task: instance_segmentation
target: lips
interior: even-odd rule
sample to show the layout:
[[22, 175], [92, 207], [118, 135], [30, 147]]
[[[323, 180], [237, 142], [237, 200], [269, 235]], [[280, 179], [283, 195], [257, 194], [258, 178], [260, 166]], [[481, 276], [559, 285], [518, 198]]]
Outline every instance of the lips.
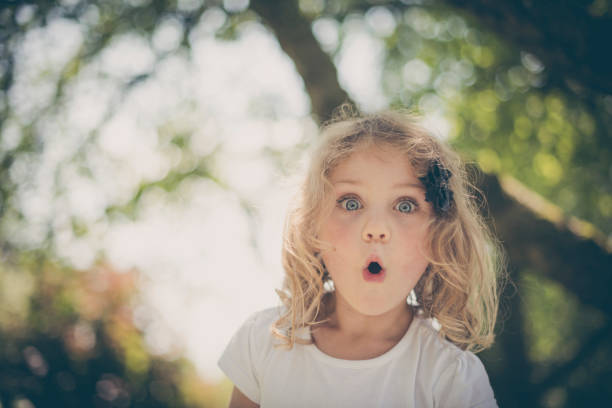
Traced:
[[364, 280], [368, 282], [383, 282], [385, 278], [386, 274], [386, 270], [379, 257], [375, 255], [371, 255], [367, 260], [362, 272]]

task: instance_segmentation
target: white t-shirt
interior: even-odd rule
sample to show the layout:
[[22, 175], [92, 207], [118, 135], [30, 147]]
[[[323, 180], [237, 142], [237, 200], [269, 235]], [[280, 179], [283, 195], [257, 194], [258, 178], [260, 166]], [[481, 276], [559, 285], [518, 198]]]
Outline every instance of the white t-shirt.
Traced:
[[[451, 343], [439, 337], [430, 320], [419, 317], [415, 317], [406, 333], [394, 347], [382, 355], [375, 358], [364, 360], [345, 360], [332, 357], [319, 350], [314, 344], [306, 345], [297, 344], [290, 350], [272, 346], [280, 341], [270, 333], [271, 326], [280, 316], [281, 308], [272, 308], [253, 314], [242, 326], [233, 337], [219, 360], [219, 366], [240, 391], [251, 400], [263, 407], [473, 407], [483, 408], [497, 407], [487, 374], [480, 360], [473, 353], [463, 351]], [[303, 329], [300, 336], [310, 338], [309, 329]]]

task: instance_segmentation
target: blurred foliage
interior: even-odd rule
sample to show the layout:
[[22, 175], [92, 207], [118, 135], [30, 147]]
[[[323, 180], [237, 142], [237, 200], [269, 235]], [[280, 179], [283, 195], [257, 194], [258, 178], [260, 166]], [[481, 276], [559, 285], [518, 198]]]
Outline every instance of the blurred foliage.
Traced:
[[569, 361], [576, 353], [590, 331], [604, 326], [605, 317], [600, 311], [582, 306], [575, 297], [556, 282], [543, 279], [533, 272], [525, 271], [521, 277], [520, 287], [523, 289], [521, 295], [524, 299], [523, 305], [523, 314], [528, 316], [526, 330], [529, 357], [533, 362], [541, 364], [540, 368]]
[[[226, 403], [231, 385], [225, 382], [221, 390], [198, 380], [190, 366], [182, 359], [170, 361], [149, 355], [140, 330], [132, 323], [130, 304], [134, 290], [134, 275], [100, 263], [90, 271], [75, 271], [53, 262], [54, 219], [37, 231], [40, 252], [27, 252], [27, 242], [13, 240], [27, 220], [22, 206], [41, 163], [42, 154], [49, 143], [44, 137], [48, 123], [64, 123], [57, 132], [68, 138], [63, 108], [73, 95], [73, 86], [118, 38], [133, 38], [152, 50], [153, 58], [147, 69], [101, 74], [96, 79], [119, 92], [101, 103], [99, 125], [85, 132], [78, 149], [57, 167], [76, 163], [81, 173], [88, 176], [93, 143], [103, 122], [112, 117], [132, 90], [151, 79], [161, 64], [173, 55], [188, 55], [192, 37], [198, 29], [209, 29], [221, 40], [235, 40], [241, 24], [258, 20], [246, 2], [209, 0], [51, 1], [3, 1], [0, 11], [0, 242], [5, 260], [0, 267], [0, 336], [1, 342], [0, 398], [3, 406], [51, 406], [61, 400], [61, 406], [218, 406]], [[487, 29], [473, 16], [448, 7], [443, 1], [417, 0], [390, 1], [328, 0], [298, 0], [303, 16], [331, 34], [328, 38], [318, 37], [322, 48], [335, 60], [355, 23], [363, 27], [382, 43], [385, 54], [382, 85], [391, 105], [413, 109], [448, 121], [450, 142], [488, 173], [509, 174], [563, 209], [566, 214], [586, 220], [609, 237], [612, 233], [612, 96], [582, 89], [576, 84], [561, 87], [547, 80], [558, 67], [544, 65], [537, 57]], [[495, 347], [482, 354], [501, 406], [597, 406], [610, 399], [610, 311], [587, 309], [568, 289], [540, 276], [537, 270], [516, 266], [513, 270], [518, 291], [510, 301], [512, 320], [502, 310], [502, 333]], [[164, 177], [140, 180], [129, 198], [104, 209], [109, 218], [125, 215], [134, 219], [140, 199], [149, 190], [175, 191], [185, 178], [207, 178], [222, 184], [211, 171], [215, 150], [200, 158], [190, 151], [190, 133], [175, 122], [156, 128], [161, 150], [176, 159]], [[28, 60], [17, 52], [27, 36], [44, 35], [43, 28], [59, 21], [76, 23], [83, 39], [65, 61]], [[586, 7], [594, 17], [611, 13], [610, 1], [560, 2], [554, 7]], [[180, 37], [175, 44], [165, 45], [155, 39], [159, 29], [169, 24], [179, 28]], [[88, 223], [75, 217], [69, 222], [76, 237], [87, 234]], [[531, 388], [517, 391], [507, 378], [522, 374]], [[62, 194], [61, 169], [50, 176], [56, 195]]]
[[182, 407], [221, 406], [227, 404], [227, 392], [199, 379], [192, 365], [182, 357], [153, 355], [148, 351], [142, 331], [135, 326], [132, 304], [136, 294], [137, 273], [133, 271], [116, 271], [108, 265], [99, 264], [87, 271], [76, 271], [48, 261], [46, 256], [34, 253], [22, 253], [17, 262], [4, 262], [0, 269], [0, 324], [0, 404], [7, 407], [33, 406], [38, 407], [160, 407], [173, 406]]

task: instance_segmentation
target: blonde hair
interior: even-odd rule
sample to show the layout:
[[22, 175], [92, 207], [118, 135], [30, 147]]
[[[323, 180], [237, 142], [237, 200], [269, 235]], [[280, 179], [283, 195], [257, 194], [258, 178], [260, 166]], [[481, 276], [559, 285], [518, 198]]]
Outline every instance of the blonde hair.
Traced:
[[372, 145], [392, 147], [406, 154], [417, 177], [424, 177], [434, 161], [452, 173], [448, 186], [454, 195], [452, 207], [446, 214], [432, 216], [428, 231], [429, 265], [414, 289], [418, 305], [412, 305], [414, 311], [437, 320], [440, 325], [439, 334], [464, 350], [477, 352], [489, 347], [494, 341], [494, 330], [498, 308], [499, 279], [504, 273], [502, 250], [479, 214], [475, 195], [478, 191], [468, 180], [465, 167], [458, 155], [415, 123], [415, 117], [405, 113], [390, 111], [367, 115], [354, 114], [350, 107], [343, 106], [336, 113], [334, 119], [322, 127], [320, 144], [315, 152], [295, 206], [289, 212], [285, 226], [282, 259], [285, 275], [282, 291], [277, 291], [285, 307], [285, 313], [274, 323], [273, 332], [289, 349], [296, 343], [311, 343], [297, 335], [298, 329], [311, 327], [324, 322], [329, 313], [328, 294], [324, 286], [328, 276], [319, 254], [326, 244], [317, 239], [319, 224], [328, 208], [331, 185], [328, 178], [333, 169], [356, 150]]

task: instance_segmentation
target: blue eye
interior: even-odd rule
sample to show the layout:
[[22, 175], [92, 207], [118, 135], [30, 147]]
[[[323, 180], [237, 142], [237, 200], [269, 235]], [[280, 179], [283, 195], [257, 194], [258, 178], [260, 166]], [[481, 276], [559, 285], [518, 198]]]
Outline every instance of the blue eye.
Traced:
[[414, 202], [407, 200], [402, 200], [396, 205], [396, 209], [401, 212], [404, 213], [409, 213], [413, 212], [416, 208], [416, 204]]
[[360, 203], [357, 199], [348, 197], [350, 198], [343, 198], [338, 201], [338, 202], [342, 208], [348, 211], [355, 211], [361, 208], [361, 204]]

